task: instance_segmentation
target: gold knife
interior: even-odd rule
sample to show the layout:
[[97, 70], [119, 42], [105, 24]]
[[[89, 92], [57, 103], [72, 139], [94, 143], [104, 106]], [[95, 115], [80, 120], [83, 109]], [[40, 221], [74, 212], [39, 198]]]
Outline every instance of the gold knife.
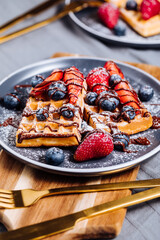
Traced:
[[47, 25], [50, 23], [62, 18], [68, 14], [68, 13], [72, 11], [73, 12], [78, 12], [83, 9], [89, 7], [97, 7], [101, 5], [103, 1], [104, 0], [90, 0], [92, 1], [80, 0], [82, 1], [78, 1], [72, 2], [66, 6], [63, 10], [54, 16], [42, 21], [25, 28], [23, 28], [10, 34], [0, 37], [0, 44], [1, 44], [17, 37], [30, 32], [34, 30], [38, 29]]
[[50, 0], [46, 1], [32, 9], [31, 9], [28, 11], [15, 18], [0, 26], [0, 34], [13, 26], [22, 21], [26, 19], [30, 18], [39, 14], [46, 10], [52, 6], [54, 6], [58, 4], [59, 3], [64, 2], [64, 0]]
[[120, 208], [124, 208], [147, 201], [160, 197], [160, 187], [156, 187], [142, 192], [113, 201], [98, 205], [72, 214], [61, 217], [51, 220], [21, 228], [8, 232], [0, 234], [0, 240], [39, 240], [68, 230], [73, 228], [76, 223], [82, 220], [83, 220], [103, 214], [120, 209]]

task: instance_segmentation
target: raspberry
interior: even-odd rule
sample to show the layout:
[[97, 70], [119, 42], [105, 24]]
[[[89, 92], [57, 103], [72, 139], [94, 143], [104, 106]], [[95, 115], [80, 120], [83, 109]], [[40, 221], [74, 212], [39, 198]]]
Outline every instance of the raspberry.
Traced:
[[101, 5], [98, 10], [98, 15], [100, 19], [108, 28], [113, 29], [116, 25], [118, 21], [119, 15], [119, 11], [117, 7], [113, 4], [109, 3], [105, 3]]
[[79, 162], [80, 162], [92, 159], [104, 157], [108, 155], [112, 152], [114, 147], [113, 142], [113, 140], [110, 134], [106, 132], [100, 131], [102, 130], [97, 130], [97, 132], [95, 131], [89, 134], [79, 146], [76, 151], [74, 157], [75, 160]]
[[143, 0], [143, 1], [140, 7], [140, 10], [142, 14], [142, 18], [145, 20], [147, 20], [154, 16], [159, 14], [160, 12], [160, 2], [157, 0]]

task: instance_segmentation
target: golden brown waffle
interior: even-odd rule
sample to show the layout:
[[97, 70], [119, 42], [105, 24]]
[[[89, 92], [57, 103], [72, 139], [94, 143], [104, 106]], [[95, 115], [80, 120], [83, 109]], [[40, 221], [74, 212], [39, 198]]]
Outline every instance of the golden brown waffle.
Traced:
[[[87, 122], [88, 120], [89, 125], [96, 129], [102, 129], [106, 131], [111, 133], [113, 129], [113, 131], [118, 129], [119, 130], [130, 135], [133, 134], [144, 131], [151, 127], [152, 125], [152, 117], [150, 113], [145, 109], [142, 109], [141, 112], [142, 114], [138, 114], [134, 119], [129, 122], [122, 120], [120, 122], [116, 122], [112, 121], [112, 118], [114, 114], [110, 112], [104, 111], [96, 106], [90, 106], [87, 104], [85, 104], [85, 110], [84, 115]], [[144, 113], [147, 113], [145, 117], [143, 117], [141, 116], [145, 114]], [[117, 111], [118, 113], [118, 108]]]
[[121, 16], [123, 20], [127, 22], [134, 30], [144, 37], [147, 37], [159, 34], [160, 32], [160, 15], [157, 15], [147, 20], [143, 20], [140, 12], [133, 11], [129, 11], [123, 8], [121, 8], [120, 11]]
[[[147, 37], [159, 34], [160, 32], [160, 15], [157, 15], [147, 20], [143, 20], [142, 17], [141, 13], [140, 11], [136, 11], [126, 10], [125, 7], [127, 0], [111, 0], [111, 2], [115, 4], [119, 7], [120, 7], [120, 14], [122, 19], [126, 22], [137, 32], [144, 37]], [[142, 0], [137, 0], [137, 4], [140, 5], [142, 1]]]
[[[152, 117], [150, 113], [144, 107], [142, 103], [138, 97], [136, 92], [130, 84], [125, 78], [120, 68], [112, 61], [105, 62], [104, 69], [97, 68], [90, 71], [86, 79], [86, 81], [89, 86], [88, 90], [92, 92], [96, 92], [97, 96], [93, 107], [92, 105], [88, 105], [89, 101], [85, 104], [85, 108], [84, 115], [85, 119], [93, 128], [98, 129], [102, 129], [107, 131], [111, 133], [119, 132], [120, 131], [129, 134], [129, 135], [144, 131], [152, 126]], [[108, 105], [109, 104], [105, 105], [104, 101], [111, 100], [107, 103], [114, 101], [116, 106], [113, 108], [108, 107], [108, 109], [112, 109], [112, 111], [106, 111]], [[134, 114], [133, 118], [129, 116], [126, 109], [127, 106], [131, 108]], [[119, 78], [110, 80], [112, 76], [117, 75]]]
[[[49, 101], [37, 100], [31, 96], [28, 100], [26, 106], [23, 112], [22, 119], [16, 134], [16, 147], [28, 147], [51, 146], [74, 146], [78, 145], [81, 139], [81, 135], [80, 132], [81, 128], [82, 118], [81, 114], [83, 113], [84, 105], [84, 100], [85, 88], [82, 88], [81, 92], [79, 95], [75, 108], [74, 117], [70, 119], [66, 119], [61, 115], [59, 110], [68, 103], [68, 97], [58, 101], [48, 100]], [[43, 108], [49, 114], [48, 118], [44, 121], [38, 121], [36, 115], [37, 110]]]

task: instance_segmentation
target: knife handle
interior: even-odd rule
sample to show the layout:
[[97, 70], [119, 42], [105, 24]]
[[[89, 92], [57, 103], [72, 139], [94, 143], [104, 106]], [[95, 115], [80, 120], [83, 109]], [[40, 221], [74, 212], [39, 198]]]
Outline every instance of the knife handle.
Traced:
[[76, 223], [82, 220], [97, 216], [103, 214], [120, 209], [120, 208], [124, 208], [147, 201], [160, 197], [160, 187], [156, 187], [142, 192], [113, 201], [98, 205], [94, 207], [88, 208], [84, 210], [62, 217], [36, 224], [35, 224], [5, 233], [0, 234], [0, 240], [34, 240], [39, 240], [44, 238], [50, 236], [66, 231], [73, 228]]

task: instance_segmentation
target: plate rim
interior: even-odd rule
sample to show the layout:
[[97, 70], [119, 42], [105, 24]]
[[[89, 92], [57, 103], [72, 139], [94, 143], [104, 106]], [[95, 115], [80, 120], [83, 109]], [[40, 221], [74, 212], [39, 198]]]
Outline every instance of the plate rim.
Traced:
[[[13, 150], [6, 144], [0, 139], [0, 145], [11, 155], [15, 158], [18, 159], [22, 162], [35, 168], [42, 169], [40, 170], [48, 171], [53, 173], [74, 176], [74, 175], [83, 176], [95, 176], [114, 173], [123, 171], [127, 169], [131, 168], [136, 165], [149, 158], [160, 151], [160, 145], [159, 145], [155, 148], [146, 154], [135, 159], [130, 162], [130, 161], [111, 166], [98, 168], [82, 168], [84, 169], [78, 168], [69, 168], [50, 165], [45, 163], [39, 162], [36, 161], [21, 155]], [[37, 66], [46, 65], [49, 63], [56, 63], [64, 61], [74, 59], [81, 60], [85, 59], [86, 60], [97, 60], [102, 61], [104, 62], [112, 59], [103, 58], [91, 57], [74, 57], [70, 56], [72, 57], [61, 57], [53, 59], [44, 60], [34, 63], [30, 64], [19, 69], [10, 74], [6, 77], [0, 82], [0, 86], [9, 78], [15, 75], [16, 74]], [[122, 61], [112, 60], [114, 61], [124, 66], [135, 70], [145, 75], [146, 75], [154, 81], [160, 86], [160, 82], [155, 78], [151, 75], [140, 69], [126, 63], [120, 62]], [[110, 169], [112, 166], [112, 170]]]
[[[146, 43], [145, 38], [143, 39], [133, 41], [129, 39], [128, 41], [128, 38], [126, 42], [126, 40], [116, 36], [111, 36], [109, 35], [106, 37], [102, 34], [95, 30], [90, 27], [89, 27], [81, 21], [79, 19], [74, 12], [69, 12], [69, 14], [68, 14], [71, 20], [82, 29], [89, 33], [89, 34], [94, 35], [94, 36], [109, 42], [113, 42], [117, 44], [119, 43], [123, 45], [124, 46], [143, 47], [141, 48], [150, 47], [158, 47], [156, 48], [160, 47], [160, 40], [155, 40], [149, 41], [151, 42]], [[70, 0], [65, 0], [65, 3], [68, 4], [72, 1]], [[158, 41], [158, 43], [156, 42]]]

